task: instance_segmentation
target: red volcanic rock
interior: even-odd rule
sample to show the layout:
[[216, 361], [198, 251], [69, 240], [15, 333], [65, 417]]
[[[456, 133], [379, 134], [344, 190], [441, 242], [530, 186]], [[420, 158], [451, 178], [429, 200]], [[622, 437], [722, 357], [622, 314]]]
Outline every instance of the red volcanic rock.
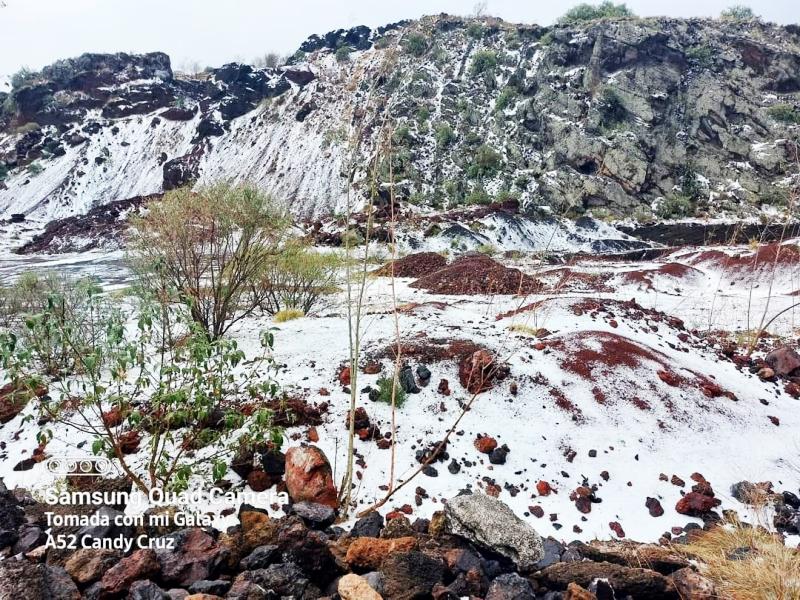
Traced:
[[614, 533], [620, 538], [625, 538], [625, 533], [619, 522], [614, 521], [609, 523], [609, 526]]
[[685, 481], [677, 476], [673, 474], [670, 481], [674, 485], [680, 487], [684, 487], [685, 485]]
[[788, 346], [783, 346], [772, 351], [765, 357], [765, 361], [774, 371], [779, 376], [787, 376], [800, 369], [800, 355], [792, 348]]
[[497, 441], [493, 437], [487, 436], [483, 436], [477, 438], [474, 442], [475, 448], [480, 452], [486, 454], [490, 454], [498, 446]]
[[344, 366], [340, 371], [338, 375], [338, 381], [342, 386], [346, 386], [350, 385], [351, 379], [351, 374], [350, 367]]
[[649, 512], [650, 516], [655, 517], [659, 517], [664, 514], [664, 510], [661, 504], [657, 498], [647, 497], [645, 505]]
[[538, 518], [542, 518], [544, 516], [544, 512], [543, 508], [539, 505], [535, 505], [535, 506], [528, 507], [532, 514]]
[[449, 381], [445, 378], [441, 379], [437, 389], [438, 393], [443, 394], [441, 395], [449, 396], [451, 392], [449, 386]]
[[137, 550], [129, 556], [122, 559], [104, 574], [100, 583], [100, 587], [105, 596], [115, 596], [123, 593], [128, 590], [133, 582], [142, 579], [146, 579], [160, 572], [160, 565], [154, 550], [146, 548]]
[[333, 481], [330, 463], [325, 455], [318, 447], [311, 445], [292, 447], [286, 453], [286, 467], [285, 478], [288, 494], [295, 503], [303, 501], [319, 503], [334, 508], [338, 507], [337, 493]]
[[537, 493], [541, 496], [547, 496], [554, 491], [552, 487], [551, 487], [550, 483], [544, 480], [540, 480], [536, 485]]
[[669, 371], [660, 370], [657, 374], [660, 380], [670, 386], [675, 387], [679, 386], [681, 382], [681, 378], [673, 372]]
[[247, 483], [252, 490], [256, 492], [262, 492], [269, 488], [273, 483], [269, 475], [268, 475], [262, 470], [252, 470], [247, 477]]
[[800, 398], [800, 385], [790, 382], [786, 384], [784, 391], [789, 395], [795, 398]]
[[370, 374], [372, 375], [380, 373], [382, 369], [380, 362], [368, 362], [363, 368], [363, 372], [366, 374]]
[[720, 500], [710, 496], [693, 491], [688, 493], [678, 501], [675, 508], [678, 513], [694, 517], [699, 517], [709, 512], [721, 504]]

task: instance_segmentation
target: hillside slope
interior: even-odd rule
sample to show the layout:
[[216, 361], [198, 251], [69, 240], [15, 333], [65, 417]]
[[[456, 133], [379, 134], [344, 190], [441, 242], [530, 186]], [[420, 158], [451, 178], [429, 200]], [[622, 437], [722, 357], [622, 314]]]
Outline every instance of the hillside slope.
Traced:
[[[60, 62], [19, 80], [4, 104], [0, 142], [0, 219], [18, 212], [39, 223], [84, 212], [100, 204], [154, 193], [188, 183], [222, 178], [254, 181], [290, 205], [298, 215], [319, 216], [343, 209], [349, 189], [361, 199], [367, 193], [373, 157], [392, 155], [398, 198], [431, 208], [517, 196], [527, 211], [543, 205], [570, 216], [587, 212], [643, 216], [661, 204], [658, 214], [754, 215], [762, 203], [783, 206], [797, 180], [796, 140], [800, 115], [800, 38], [797, 27], [709, 20], [629, 19], [544, 27], [440, 15], [372, 30], [362, 27], [309, 38], [287, 66], [267, 70], [234, 63], [191, 77], [173, 74], [167, 55], [88, 55]], [[389, 168], [383, 159], [376, 175], [386, 185]]]

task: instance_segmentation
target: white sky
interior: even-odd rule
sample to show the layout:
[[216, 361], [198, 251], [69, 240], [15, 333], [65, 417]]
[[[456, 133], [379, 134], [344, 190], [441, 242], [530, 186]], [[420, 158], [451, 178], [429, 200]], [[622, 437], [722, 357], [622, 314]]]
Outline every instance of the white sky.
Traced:
[[[37, 69], [58, 59], [79, 55], [84, 52], [131, 52], [164, 51], [171, 56], [174, 69], [195, 61], [204, 66], [217, 66], [233, 60], [249, 61], [267, 52], [291, 53], [311, 34], [363, 24], [373, 27], [403, 19], [444, 12], [452, 14], [472, 14], [477, 0], [351, 0], [347, 1], [303, 0], [0, 0], [0, 81], [23, 66]], [[579, 0], [542, 1], [538, 0], [488, 0], [486, 13], [514, 22], [549, 24]], [[715, 16], [724, 8], [742, 0], [628, 0], [627, 5], [640, 15]], [[800, 0], [745, 1], [764, 19], [781, 23], [800, 22]]]

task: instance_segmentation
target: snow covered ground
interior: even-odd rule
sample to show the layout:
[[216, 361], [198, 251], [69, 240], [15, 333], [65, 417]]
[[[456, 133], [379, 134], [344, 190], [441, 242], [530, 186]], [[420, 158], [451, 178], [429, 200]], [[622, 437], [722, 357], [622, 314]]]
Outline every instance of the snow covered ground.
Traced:
[[[504, 261], [550, 284], [545, 294], [526, 296], [445, 296], [410, 287], [412, 279], [397, 280], [396, 292], [402, 341], [422, 353], [458, 341], [473, 341], [510, 366], [510, 376], [477, 397], [449, 440], [447, 460], [433, 464], [438, 476], [420, 475], [386, 504], [386, 511], [410, 504], [414, 516], [428, 516], [463, 488], [491, 490], [542, 533], [566, 540], [616, 537], [609, 524], [617, 521], [630, 539], [651, 541], [692, 519], [675, 513], [675, 504], [692, 485], [691, 474], [700, 473], [711, 483], [724, 509], [733, 508], [746, 515], [746, 507], [729, 497], [730, 485], [739, 481], [772, 481], [777, 488], [797, 492], [800, 484], [800, 401], [785, 393], [781, 384], [766, 382], [719, 356], [702, 335], [710, 330], [741, 331], [755, 327], [764, 312], [770, 316], [798, 301], [800, 261], [776, 262], [777, 267], [761, 270], [746, 261], [753, 254], [746, 248], [697, 249], [693, 247], [645, 263], [586, 259], [567, 265], [568, 275], [526, 257]], [[313, 404], [330, 403], [317, 442], [334, 465], [337, 484], [343, 475], [347, 442], [346, 419], [349, 397], [337, 380], [348, 355], [347, 328], [342, 300], [323, 315], [278, 324], [263, 316], [240, 323], [232, 334], [250, 354], [256, 353], [261, 329], [275, 328], [275, 358], [283, 366], [277, 378], [286, 392]], [[457, 358], [425, 362], [413, 352], [406, 357], [413, 369], [424, 362], [432, 373], [431, 383], [397, 410], [396, 474], [399, 481], [418, 468], [415, 452], [441, 440], [472, 395], [459, 384]], [[379, 377], [391, 374], [394, 361], [385, 351], [396, 340], [390, 279], [375, 276], [368, 281], [363, 353], [381, 361], [383, 374], [358, 374], [357, 388], [373, 385]], [[11, 470], [36, 447], [36, 428], [22, 423], [31, 406], [0, 429], [0, 473], [7, 486], [43, 487], [54, 481], [41, 464], [22, 472]], [[124, 283], [120, 253], [36, 258], [0, 257], [0, 279], [25, 268], [54, 268], [95, 274], [112, 287]], [[389, 480], [390, 453], [371, 440], [355, 442], [359, 460], [355, 500], [361, 509], [380, 499]], [[87, 456], [90, 444], [74, 432], [57, 428], [48, 455]], [[510, 449], [505, 464], [492, 465], [473, 445], [478, 435], [489, 435]], [[390, 430], [391, 408], [360, 394], [360, 404], [383, 433]], [[770, 332], [798, 338], [800, 312], [796, 307], [774, 322]], [[590, 513], [580, 513], [569, 496], [579, 485], [597, 486]], [[305, 439], [307, 427], [288, 429], [285, 448]], [[652, 518], [645, 506], [647, 498], [658, 498], [666, 514]], [[555, 491], [542, 497], [535, 488], [539, 481], [547, 481]], [[448, 379], [451, 395], [442, 395], [437, 390], [440, 379]], [[461, 467], [454, 475], [447, 467], [454, 458]], [[681, 488], [668, 481], [675, 475], [687, 483]], [[217, 518], [217, 525], [229, 525], [234, 517]], [[740, 260], [720, 260], [720, 256], [745, 256]], [[542, 507], [543, 517], [534, 516], [533, 507]]]

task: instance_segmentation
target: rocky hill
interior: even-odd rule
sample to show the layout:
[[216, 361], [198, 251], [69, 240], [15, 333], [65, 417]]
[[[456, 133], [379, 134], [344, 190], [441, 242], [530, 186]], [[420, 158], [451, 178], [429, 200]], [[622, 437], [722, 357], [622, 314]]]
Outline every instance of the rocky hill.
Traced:
[[388, 185], [390, 154], [398, 199], [426, 208], [451, 208], [460, 204], [517, 198], [528, 213], [544, 205], [559, 214], [629, 216], [754, 215], [766, 205], [783, 207], [798, 180], [796, 140], [800, 118], [800, 28], [762, 23], [658, 18], [609, 20], [549, 27], [441, 15], [371, 30], [365, 26], [309, 38], [285, 67], [262, 69], [234, 63], [193, 76], [174, 74], [167, 55], [83, 55], [16, 78], [12, 92], [4, 97], [0, 138], [0, 218], [17, 214], [40, 223], [84, 213], [103, 204], [152, 194], [181, 185], [223, 178], [256, 181], [304, 216], [320, 216], [342, 210], [349, 189], [357, 199], [367, 194], [373, 165], [381, 184]]

